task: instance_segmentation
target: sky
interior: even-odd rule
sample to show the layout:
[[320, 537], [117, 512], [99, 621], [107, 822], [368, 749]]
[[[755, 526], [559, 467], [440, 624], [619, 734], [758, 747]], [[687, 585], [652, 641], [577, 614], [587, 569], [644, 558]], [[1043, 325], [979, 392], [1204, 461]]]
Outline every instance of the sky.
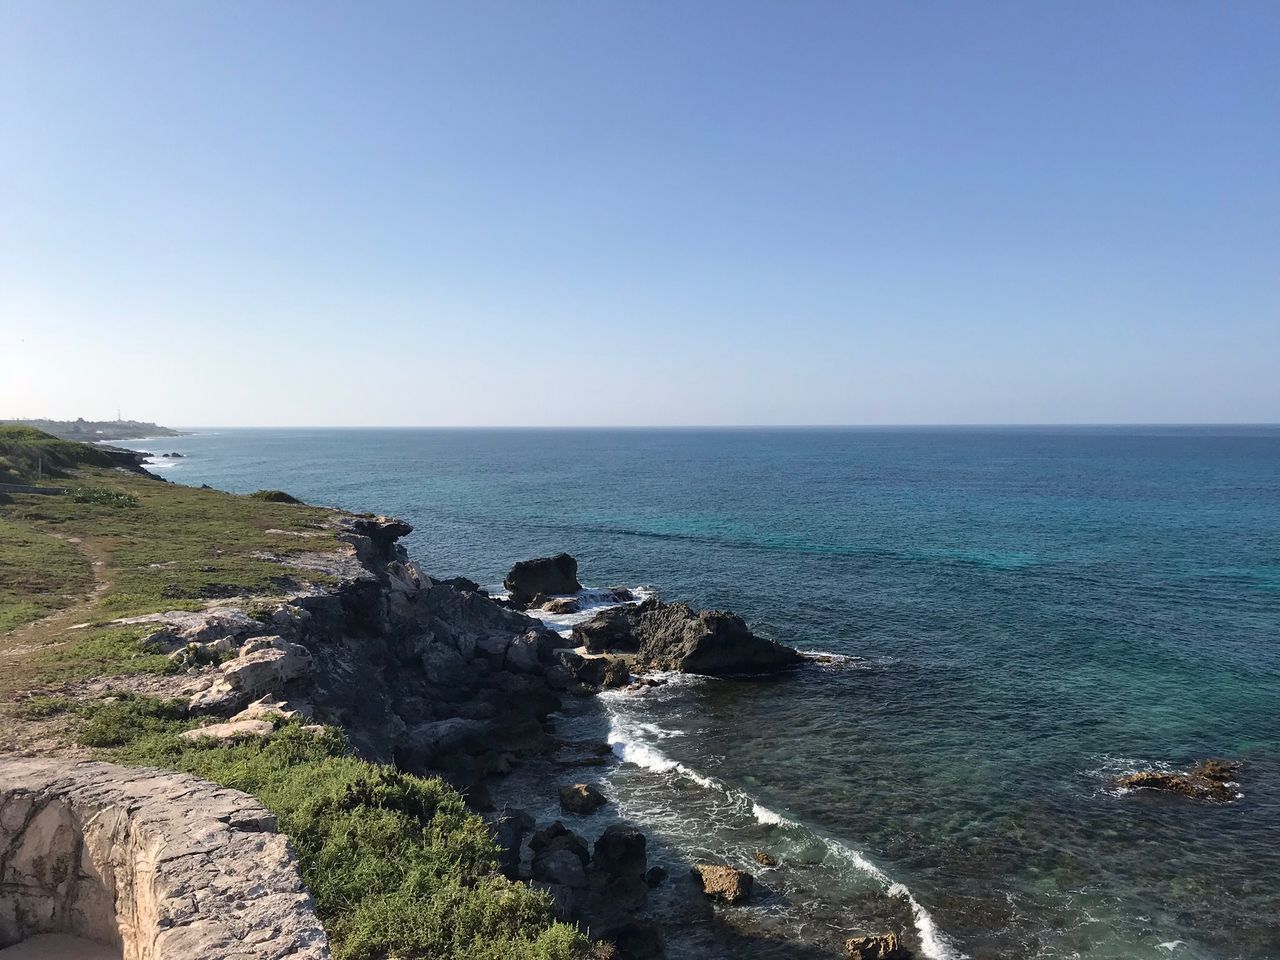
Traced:
[[0, 0], [0, 417], [135, 418], [175, 425], [623, 425], [1280, 422], [1280, 3], [1266, 2], [746, 2], [241, 2]]

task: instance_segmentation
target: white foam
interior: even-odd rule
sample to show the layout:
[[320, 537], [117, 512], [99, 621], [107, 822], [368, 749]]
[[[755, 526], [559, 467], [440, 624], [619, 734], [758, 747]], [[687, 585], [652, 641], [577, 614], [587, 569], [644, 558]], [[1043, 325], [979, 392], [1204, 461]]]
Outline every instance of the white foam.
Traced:
[[[568, 636], [574, 626], [587, 621], [606, 609], [627, 604], [636, 604], [657, 595], [653, 588], [645, 586], [627, 587], [634, 598], [629, 601], [618, 601], [609, 588], [585, 588], [577, 593], [551, 596], [547, 599], [570, 599], [578, 601], [578, 608], [575, 612], [558, 614], [539, 609], [525, 611], [528, 615], [536, 617], [549, 629], [553, 630], [563, 636]], [[505, 593], [496, 595], [506, 597]]]
[[752, 813], [758, 822], [765, 825], [787, 827], [794, 827], [799, 826], [793, 821], [752, 800]]
[[[669, 757], [639, 737], [639, 731], [653, 728], [652, 724], [639, 724], [634, 727], [626, 727], [615, 713], [611, 719], [609, 742], [615, 754], [623, 761], [660, 774], [682, 776], [709, 790], [720, 792], [730, 799], [748, 805], [755, 819], [763, 825], [801, 829], [800, 824], [762, 805], [748, 794], [735, 790]], [[906, 885], [896, 881], [860, 852], [839, 841], [818, 835], [829, 851], [881, 884], [888, 895], [905, 899], [912, 910], [913, 923], [924, 955], [932, 960], [964, 960], [968, 956], [954, 947], [939, 929], [931, 914], [918, 901]]]

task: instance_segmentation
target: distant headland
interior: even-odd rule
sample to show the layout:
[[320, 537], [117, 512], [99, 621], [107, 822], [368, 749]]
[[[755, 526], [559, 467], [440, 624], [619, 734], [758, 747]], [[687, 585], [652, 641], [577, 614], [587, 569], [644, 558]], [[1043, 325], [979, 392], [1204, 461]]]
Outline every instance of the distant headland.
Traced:
[[79, 417], [75, 420], [11, 419], [0, 420], [0, 424], [25, 426], [37, 429], [62, 439], [93, 442], [159, 437], [182, 436], [186, 433], [149, 422], [118, 419], [110, 421], [89, 421]]

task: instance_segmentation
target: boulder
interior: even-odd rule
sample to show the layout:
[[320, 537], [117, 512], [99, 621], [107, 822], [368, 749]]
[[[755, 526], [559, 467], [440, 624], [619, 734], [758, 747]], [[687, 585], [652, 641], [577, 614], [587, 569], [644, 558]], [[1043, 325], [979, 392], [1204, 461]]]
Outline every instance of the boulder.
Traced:
[[559, 821], [555, 821], [548, 827], [536, 832], [530, 840], [530, 847], [533, 853], [532, 874], [533, 879], [541, 882], [574, 888], [586, 887], [586, 867], [590, 859], [589, 849], [585, 840], [577, 834], [569, 830]]
[[206, 726], [186, 731], [180, 734], [178, 738], [189, 741], [204, 741], [227, 743], [248, 739], [269, 737], [274, 731], [274, 726], [270, 721], [259, 719], [240, 719]]
[[638, 907], [644, 900], [649, 888], [646, 882], [647, 858], [646, 850], [647, 842], [644, 833], [632, 827], [621, 824], [613, 824], [607, 828], [594, 845], [592, 863], [592, 882], [603, 895], [616, 904], [631, 909]]
[[757, 863], [765, 867], [772, 867], [777, 866], [778, 861], [773, 856], [762, 850], [756, 850], [754, 854], [754, 858]]
[[573, 629], [573, 639], [591, 652], [637, 652], [638, 662], [647, 668], [711, 675], [746, 674], [772, 672], [798, 665], [804, 659], [796, 650], [752, 633], [740, 617], [726, 611], [695, 611], [683, 603], [668, 604], [652, 598], [639, 604], [611, 608]]
[[1219, 759], [1208, 759], [1198, 763], [1185, 772], [1142, 771], [1117, 778], [1112, 782], [1114, 786], [1127, 789], [1146, 789], [1172, 793], [1184, 797], [1221, 802], [1229, 802], [1239, 797], [1234, 778], [1241, 763]]
[[505, 808], [485, 817], [491, 833], [499, 848], [499, 865], [502, 872], [508, 879], [518, 879], [521, 857], [521, 851], [525, 837], [531, 833], [535, 825], [533, 817], [524, 811], [514, 808]]
[[753, 889], [754, 879], [750, 873], [733, 867], [703, 863], [698, 863], [693, 866], [693, 874], [700, 884], [704, 893], [709, 897], [730, 904], [741, 902], [749, 898]]
[[912, 952], [902, 944], [898, 935], [894, 933], [881, 934], [851, 938], [844, 942], [845, 955], [852, 960], [909, 960]]
[[550, 599], [544, 602], [539, 609], [541, 612], [559, 615], [577, 613], [580, 608], [580, 604], [578, 600], [573, 598], [565, 597], [561, 598]]
[[560, 804], [562, 809], [568, 812], [585, 815], [593, 812], [608, 802], [607, 798], [598, 788], [593, 785], [581, 783], [565, 786], [560, 789]]
[[539, 594], [551, 595], [575, 593], [583, 589], [577, 579], [577, 560], [567, 553], [562, 553], [555, 556], [522, 561], [515, 564], [503, 581], [512, 601], [518, 604], [527, 604]]

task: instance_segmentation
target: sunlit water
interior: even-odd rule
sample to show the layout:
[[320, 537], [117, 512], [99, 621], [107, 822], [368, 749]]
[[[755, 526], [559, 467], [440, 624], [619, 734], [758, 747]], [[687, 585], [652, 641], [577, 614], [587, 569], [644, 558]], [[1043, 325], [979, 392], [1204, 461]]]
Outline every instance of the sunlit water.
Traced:
[[[155, 468], [172, 480], [242, 491], [279, 486], [309, 501], [396, 514], [415, 524], [408, 547], [435, 574], [465, 574], [495, 587], [513, 560], [567, 549], [579, 558], [584, 584], [650, 584], [665, 598], [736, 610], [757, 630], [804, 649], [844, 654], [846, 659], [770, 681], [680, 680], [641, 696], [614, 693], [565, 720], [610, 737], [622, 762], [603, 772], [621, 808], [678, 849], [748, 862], [756, 849], [782, 859], [753, 910], [758, 924], [833, 945], [841, 934], [907, 924], [935, 957], [1280, 958], [1280, 429], [1265, 428], [1048, 430], [494, 431], [218, 431], [133, 445], [188, 455]], [[1110, 776], [1147, 765], [1183, 766], [1206, 755], [1244, 759], [1240, 802], [1216, 806], [1107, 790]]]

